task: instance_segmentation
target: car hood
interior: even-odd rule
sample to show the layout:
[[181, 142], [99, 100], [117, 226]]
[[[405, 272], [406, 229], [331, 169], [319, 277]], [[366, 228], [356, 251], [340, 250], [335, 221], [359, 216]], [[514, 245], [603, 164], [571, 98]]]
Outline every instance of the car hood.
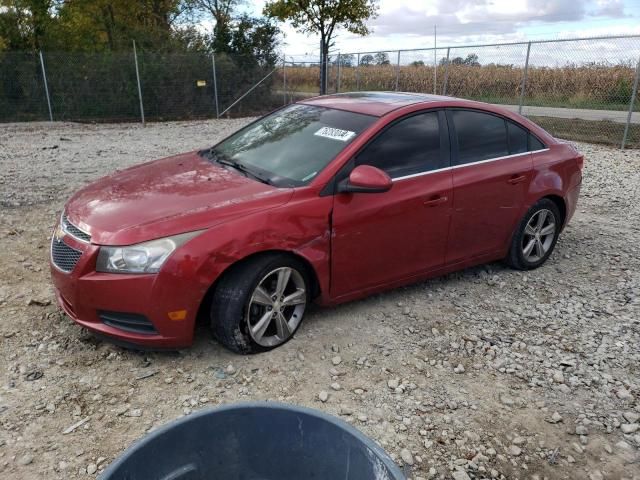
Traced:
[[291, 197], [293, 190], [273, 187], [213, 164], [200, 156], [197, 152], [190, 152], [129, 168], [98, 180], [75, 193], [66, 205], [65, 210], [69, 221], [90, 234], [92, 243], [107, 245], [125, 245], [206, 228], [234, 217], [272, 208], [286, 203]]

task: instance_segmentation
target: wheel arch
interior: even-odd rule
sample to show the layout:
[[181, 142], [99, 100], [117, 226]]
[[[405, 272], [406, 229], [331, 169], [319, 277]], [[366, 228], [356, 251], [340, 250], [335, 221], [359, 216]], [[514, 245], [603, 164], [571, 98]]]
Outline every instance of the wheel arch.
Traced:
[[319, 296], [321, 292], [321, 286], [318, 273], [311, 262], [304, 256], [294, 251], [282, 249], [269, 249], [251, 253], [229, 264], [224, 268], [210, 285], [200, 303], [197, 316], [197, 323], [201, 323], [208, 320], [208, 312], [217, 286], [222, 278], [232, 270], [249, 261], [258, 257], [273, 254], [283, 254], [294, 258], [302, 263], [305, 267], [307, 275], [311, 283], [311, 298], [313, 299]]
[[540, 198], [540, 200], [547, 199], [553, 202], [557, 207], [561, 215], [561, 221], [563, 228], [566, 222], [567, 212], [567, 208], [566, 203], [563, 197], [559, 195], [555, 194], [550, 194]]

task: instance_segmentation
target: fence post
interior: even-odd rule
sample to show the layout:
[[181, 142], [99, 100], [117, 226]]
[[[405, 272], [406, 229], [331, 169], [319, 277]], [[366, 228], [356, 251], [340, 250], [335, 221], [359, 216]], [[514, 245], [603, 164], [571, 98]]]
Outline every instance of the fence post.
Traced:
[[325, 95], [328, 94], [329, 90], [329, 52], [327, 52], [325, 63]]
[[142, 125], [145, 126], [145, 120], [143, 104], [141, 85], [139, 71], [136, 46], [135, 40], [133, 40], [134, 59], [135, 63], [136, 74], [140, 108]]
[[360, 83], [360, 53], [358, 53], [357, 56], [356, 75], [356, 91], [359, 91]]
[[39, 56], [41, 65], [43, 80], [48, 108], [50, 121], [53, 122], [52, 109], [50, 99], [46, 74], [45, 68], [42, 51], [40, 49], [39, 54]]
[[442, 95], [446, 95], [448, 79], [449, 62], [450, 54], [450, 47], [447, 48], [447, 53], [445, 65], [445, 70], [443, 84], [443, 88]]
[[528, 72], [529, 58], [530, 56], [531, 42], [528, 42], [525, 62], [525, 66], [523, 74], [521, 89], [520, 99], [519, 100], [518, 113], [522, 115], [522, 109], [525, 92], [526, 88], [526, 84]]
[[336, 82], [336, 93], [340, 92], [341, 72], [342, 69], [341, 66], [342, 61], [340, 51], [338, 54], [337, 77]]
[[400, 62], [401, 50], [398, 50], [397, 57], [396, 71], [395, 86], [395, 91], [398, 91], [399, 85], [399, 80]]
[[283, 55], [283, 64], [282, 62], [283, 68], [283, 104], [287, 106], [287, 92], [286, 71], [286, 56]]
[[639, 78], [640, 76], [640, 58], [637, 64], [635, 75], [634, 83], [632, 91], [626, 123], [621, 146], [621, 149], [624, 149], [628, 137], [628, 133], [630, 126], [633, 111], [637, 94]]
[[211, 56], [212, 62], [213, 83], [214, 91], [214, 100], [215, 104], [216, 118], [219, 118], [219, 105], [218, 101], [217, 80], [217, 75], [215, 61], [215, 55], [213, 52]]

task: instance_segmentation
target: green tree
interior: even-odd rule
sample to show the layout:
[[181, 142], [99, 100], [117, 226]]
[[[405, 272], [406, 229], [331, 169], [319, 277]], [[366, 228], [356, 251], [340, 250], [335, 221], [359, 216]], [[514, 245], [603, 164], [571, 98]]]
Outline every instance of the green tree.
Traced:
[[375, 60], [373, 55], [369, 54], [365, 54], [367, 55], [362, 56], [360, 60], [360, 65], [364, 66], [368, 66], [374, 64]]
[[352, 54], [342, 54], [338, 56], [337, 56], [335, 60], [335, 64], [338, 65], [338, 64], [345, 67], [352, 67], [354, 63], [356, 57]]
[[375, 54], [374, 58], [377, 65], [389, 65], [390, 61], [387, 53], [385, 52], [379, 52]]
[[263, 66], [274, 66], [277, 60], [277, 55], [275, 51], [277, 44], [277, 36], [279, 32], [278, 28], [267, 19], [260, 19], [251, 17], [247, 15], [241, 15], [232, 25], [231, 40], [227, 50], [231, 53], [249, 60]]
[[53, 0], [0, 0], [0, 43], [4, 44], [6, 49], [13, 50], [38, 50], [48, 46], [48, 34], [52, 25], [52, 15], [55, 5]]
[[364, 36], [371, 32], [365, 24], [366, 20], [376, 16], [377, 10], [377, 0], [268, 0], [263, 11], [266, 16], [282, 21], [290, 21], [293, 27], [303, 33], [320, 34], [321, 53], [320, 58], [321, 65], [320, 74], [320, 94], [326, 94], [326, 69], [329, 48], [333, 45], [334, 36], [337, 28], [343, 28], [351, 33]]
[[213, 34], [213, 50], [218, 53], [230, 53], [230, 45], [232, 41], [232, 23], [238, 7], [244, 4], [244, 0], [186, 0], [186, 4], [188, 9], [199, 17], [209, 17], [214, 21]]

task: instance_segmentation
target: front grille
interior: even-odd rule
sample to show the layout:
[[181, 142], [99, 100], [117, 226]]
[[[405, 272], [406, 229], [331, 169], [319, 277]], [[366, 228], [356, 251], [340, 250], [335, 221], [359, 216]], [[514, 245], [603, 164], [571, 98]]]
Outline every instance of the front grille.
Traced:
[[91, 235], [85, 232], [70, 222], [64, 213], [61, 220], [62, 227], [67, 233], [76, 238], [82, 241], [86, 242], [90, 242], [91, 238]]
[[71, 272], [76, 265], [82, 254], [83, 253], [69, 246], [61, 240], [58, 240], [54, 237], [51, 244], [51, 257], [54, 264], [61, 270], [67, 272]]
[[144, 316], [139, 314], [118, 312], [103, 311], [99, 311], [98, 316], [103, 323], [109, 326], [130, 332], [145, 334], [155, 334], [157, 332], [153, 324]]

